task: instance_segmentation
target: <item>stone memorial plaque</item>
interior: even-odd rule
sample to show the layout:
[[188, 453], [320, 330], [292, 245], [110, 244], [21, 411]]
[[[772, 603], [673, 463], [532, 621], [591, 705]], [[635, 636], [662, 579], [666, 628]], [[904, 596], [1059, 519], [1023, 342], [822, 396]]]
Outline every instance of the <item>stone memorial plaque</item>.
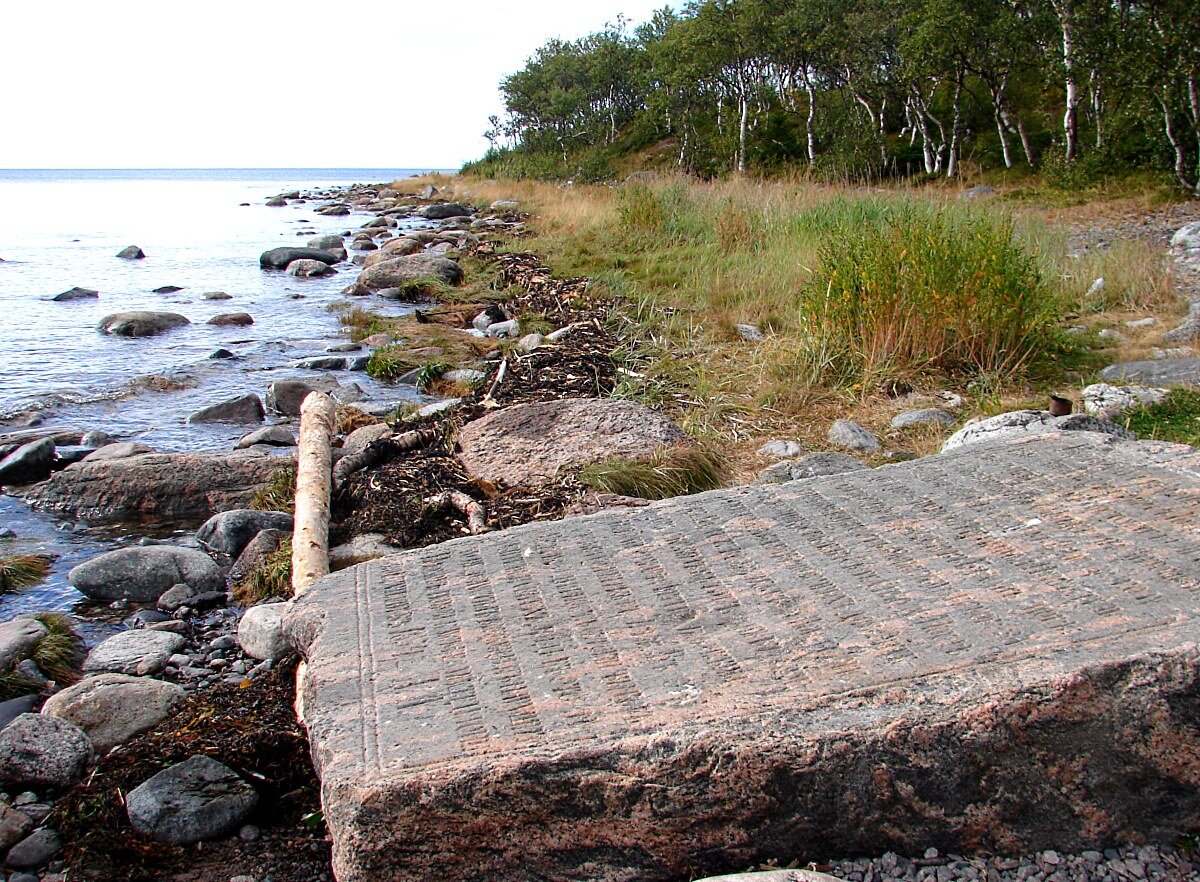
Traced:
[[[298, 603], [292, 625], [308, 662], [303, 698], [341, 882], [415, 879], [673, 879], [747, 866], [772, 857], [786, 861], [932, 845], [964, 850], [1100, 844], [1125, 829], [1165, 830], [1200, 809], [1196, 658], [1200, 549], [1200, 450], [1172, 445], [1122, 442], [1074, 432], [977, 446], [904, 464], [780, 485], [745, 487], [458, 540], [368, 563], [323, 579]], [[1149, 799], [1143, 790], [1153, 784], [1171, 796]]]

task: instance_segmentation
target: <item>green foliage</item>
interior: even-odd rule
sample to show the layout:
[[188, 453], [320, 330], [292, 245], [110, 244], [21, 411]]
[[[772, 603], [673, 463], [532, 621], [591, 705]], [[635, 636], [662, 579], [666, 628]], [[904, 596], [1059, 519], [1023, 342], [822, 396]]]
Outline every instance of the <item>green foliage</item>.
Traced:
[[439, 379], [450, 367], [442, 362], [430, 362], [423, 364], [419, 369], [415, 381], [413, 385], [423, 392], [427, 391], [432, 383]]
[[46, 627], [49, 633], [40, 641], [32, 657], [38, 668], [50, 679], [56, 682], [60, 687], [70, 685], [79, 679], [79, 669], [85, 654], [83, 641], [67, 616], [57, 613], [41, 613], [33, 616]]
[[1140, 438], [1167, 441], [1200, 447], [1200, 391], [1185, 389], [1175, 389], [1170, 392], [1162, 402], [1138, 408], [1127, 415], [1126, 426]]
[[378, 380], [393, 381], [402, 375], [420, 366], [420, 362], [414, 359], [403, 346], [389, 345], [375, 349], [372, 353], [366, 369], [368, 375]]
[[714, 451], [698, 444], [664, 449], [646, 460], [632, 460], [616, 459], [584, 467], [579, 474], [580, 481], [587, 486], [604, 492], [647, 499], [661, 499], [707, 491], [720, 487], [724, 468], [721, 457]]
[[[621, 160], [651, 145], [665, 144], [680, 170], [706, 177], [750, 169], [775, 172], [798, 166], [815, 178], [859, 181], [887, 176], [956, 176], [962, 159], [993, 167], [1033, 169], [1044, 164], [1057, 187], [1090, 186], [1116, 170], [1151, 165], [1173, 175], [1180, 187], [1200, 193], [1200, 128], [1195, 123], [1195, 81], [1200, 62], [1200, 30], [1193, 0], [1132, 0], [1123, 4], [944, 0], [694, 0], [677, 13], [666, 8], [631, 33], [624, 19], [578, 41], [551, 40], [501, 83], [506, 116], [491, 119], [489, 154], [463, 170], [490, 177], [591, 181], [620, 178]], [[1081, 92], [1072, 126], [1061, 105], [1070, 67]], [[1071, 32], [1072, 58], [1064, 58], [1064, 30]]]
[[1065, 193], [1078, 193], [1100, 187], [1111, 177], [1114, 171], [1114, 161], [1112, 157], [1098, 151], [1069, 162], [1058, 154], [1053, 154], [1046, 158], [1041, 167], [1042, 178], [1047, 186]]
[[519, 329], [522, 336], [535, 333], [544, 335], [552, 332], [556, 329], [550, 321], [542, 313], [530, 312], [520, 314], [518, 318]]
[[834, 212], [834, 225], [821, 247], [818, 268], [802, 293], [802, 310], [813, 347], [810, 356], [818, 361], [822, 371], [859, 385], [898, 371], [1012, 375], [1045, 349], [1052, 329], [1061, 318], [1061, 306], [1039, 274], [1036, 259], [1015, 241], [1011, 224], [986, 213], [911, 200], [888, 208], [861, 202], [850, 214], [859, 216], [847, 224], [844, 212]]
[[285, 538], [277, 549], [268, 556], [262, 565], [253, 571], [245, 579], [233, 586], [233, 595], [236, 602], [243, 607], [251, 606], [271, 598], [288, 599], [292, 594], [292, 543], [290, 538]]
[[[79, 669], [85, 655], [84, 644], [67, 616], [59, 613], [44, 612], [32, 616], [49, 631], [39, 642], [30, 658], [46, 678], [53, 681], [61, 688], [76, 683], [80, 679]], [[41, 691], [39, 683], [16, 671], [0, 672], [0, 702]]]
[[[698, 402], [728, 400], [731, 384], [759, 390], [750, 406], [773, 406], [781, 399], [796, 400], [811, 388], [869, 391], [884, 374], [915, 380], [936, 374], [948, 381], [991, 375], [997, 383], [1058, 375], [1096, 355], [1057, 327], [1067, 308], [1077, 302], [1076, 280], [1061, 282], [1063, 265], [1078, 271], [1080, 262], [1060, 259], [1065, 244], [1024, 223], [1017, 229], [1009, 214], [997, 206], [910, 196], [841, 196], [819, 188], [761, 187], [745, 180], [716, 184], [675, 180], [621, 188], [612, 203], [617, 216], [568, 247], [569, 255], [587, 253], [587, 260], [571, 268], [594, 276], [596, 288], [622, 297], [611, 324], [622, 341], [617, 394], [656, 406], [683, 399]], [[753, 323], [769, 335], [759, 346], [746, 347], [732, 328], [737, 323]], [[707, 431], [724, 420], [704, 418], [698, 427]]]
[[295, 489], [297, 470], [294, 465], [288, 465], [274, 471], [265, 485], [255, 492], [249, 504], [250, 509], [262, 511], [294, 512], [295, 502]]
[[349, 329], [351, 340], [357, 342], [377, 333], [387, 333], [391, 331], [394, 323], [385, 317], [366, 309], [350, 306], [344, 303], [335, 303], [330, 306], [331, 311], [338, 312], [341, 325]]
[[48, 576], [54, 557], [49, 555], [37, 554], [24, 554], [0, 558], [0, 593], [11, 590], [21, 590], [37, 584]]
[[651, 248], [660, 246], [664, 239], [684, 242], [693, 241], [701, 237], [709, 223], [686, 183], [673, 182], [666, 185], [653, 187], [641, 184], [628, 185], [622, 189], [617, 206], [618, 216], [627, 240], [635, 246]]

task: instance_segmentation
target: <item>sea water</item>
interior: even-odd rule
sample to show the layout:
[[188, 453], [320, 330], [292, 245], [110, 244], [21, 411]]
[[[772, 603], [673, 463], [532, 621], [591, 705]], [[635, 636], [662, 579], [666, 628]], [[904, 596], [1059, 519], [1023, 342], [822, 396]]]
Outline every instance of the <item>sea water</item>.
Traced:
[[[37, 421], [39, 429], [101, 430], [166, 451], [228, 449], [248, 426], [186, 424], [189, 413], [247, 392], [263, 395], [272, 380], [317, 375], [294, 367], [298, 359], [322, 354], [327, 346], [348, 339], [330, 306], [345, 301], [340, 291], [353, 281], [358, 268], [341, 263], [338, 274], [314, 280], [259, 269], [258, 255], [269, 248], [304, 245], [313, 236], [354, 231], [371, 217], [363, 213], [331, 218], [314, 213], [321, 203], [313, 200], [275, 209], [264, 204], [272, 195], [293, 190], [309, 191], [360, 183], [385, 183], [422, 171], [411, 169], [0, 170], [0, 433]], [[64, 579], [68, 566], [119, 540], [34, 514], [12, 497], [0, 497], [0, 528], [13, 529], [19, 539], [0, 539], [0, 555], [41, 549], [60, 555], [53, 577], [41, 589], [0, 598], [0, 622], [32, 608], [66, 608], [79, 597]], [[131, 309], [182, 313], [192, 324], [154, 337], [135, 339], [102, 335], [96, 327], [104, 316]], [[416, 398], [416, 389], [379, 386], [361, 372], [339, 374], [342, 383], [356, 382], [370, 400]], [[247, 327], [216, 327], [205, 323], [216, 314], [249, 312], [255, 323]], [[99, 291], [99, 298], [55, 303], [51, 297], [76, 286]], [[369, 307], [385, 314], [402, 314], [413, 307], [372, 299]], [[143, 248], [145, 260], [124, 260], [116, 253], [130, 244]], [[218, 347], [232, 351], [236, 359], [210, 359]], [[231, 299], [207, 300], [202, 293], [225, 291]], [[182, 289], [165, 295], [153, 292], [164, 285]]]

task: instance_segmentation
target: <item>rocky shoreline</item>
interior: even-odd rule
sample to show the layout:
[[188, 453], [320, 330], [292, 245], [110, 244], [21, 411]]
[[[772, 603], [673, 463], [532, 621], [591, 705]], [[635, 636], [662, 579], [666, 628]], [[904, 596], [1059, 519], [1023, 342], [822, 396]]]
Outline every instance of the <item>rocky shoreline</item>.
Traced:
[[[230, 589], [262, 564], [292, 529], [288, 513], [245, 509], [277, 474], [287, 474], [295, 441], [287, 423], [298, 416], [299, 402], [310, 390], [355, 392], [333, 374], [311, 383], [291, 380], [273, 382], [262, 399], [254, 395], [217, 403], [189, 416], [189, 422], [261, 423], [270, 415], [273, 424], [247, 434], [233, 452], [161, 453], [99, 432], [23, 429], [0, 437], [0, 482], [35, 508], [82, 525], [118, 524], [125, 532], [123, 545], [72, 568], [69, 580], [85, 597], [76, 614], [121, 629], [85, 651], [75, 637], [58, 683], [38, 667], [40, 648], [52, 636], [38, 618], [24, 615], [0, 626], [0, 672], [9, 691], [26, 692], [0, 704], [0, 849], [7, 869], [52, 878], [135, 878], [119, 861], [92, 873], [78, 842], [118, 831], [89, 831], [78, 815], [90, 811], [88, 793], [114, 760], [119, 766], [170, 720], [198, 712], [201, 720], [222, 704], [221, 695], [251, 696], [265, 688], [277, 717], [289, 717], [291, 684], [273, 667], [286, 655], [267, 605], [245, 615]], [[270, 760], [266, 744], [248, 750], [236, 771], [210, 757], [229, 752], [220, 732], [207, 749], [165, 766], [169, 747], [160, 740], [137, 773], [145, 779], [118, 792], [123, 818], [113, 821], [128, 832], [137, 831], [150, 851], [154, 841], [178, 848], [238, 833], [241, 843], [258, 841], [260, 830], [241, 823], [255, 811], [264, 778], [256, 766]], [[374, 218], [349, 246], [356, 253], [352, 262], [340, 237], [305, 249], [274, 249], [260, 259], [264, 271], [285, 270], [299, 279], [322, 274], [330, 264], [365, 264], [367, 255], [392, 238], [395, 216], [421, 212], [446, 215], [446, 204], [392, 198], [381, 204], [376, 188], [352, 187], [338, 192], [287, 194], [293, 200], [324, 198], [321, 214], [343, 216], [365, 208]], [[415, 231], [406, 239], [405, 271], [388, 276], [389, 281], [425, 281], [429, 268], [456, 283], [462, 279], [458, 264], [443, 256], [450, 245], [479, 244], [465, 228], [467, 211], [449, 211], [443, 232]], [[99, 333], [136, 337], [161, 334], [189, 323], [176, 313], [114, 313], [100, 322]], [[300, 367], [330, 371], [363, 370], [369, 354], [335, 355]], [[315, 836], [319, 864], [327, 858], [314, 791], [310, 784], [306, 839]], [[298, 800], [297, 793], [276, 793], [265, 817]], [[262, 696], [252, 707], [247, 723], [256, 728], [269, 708]], [[155, 536], [171, 525], [174, 538], [138, 537], [139, 523], [152, 522]], [[311, 765], [293, 748], [283, 756], [311, 778]], [[387, 427], [363, 411], [352, 411], [360, 421]], [[515, 226], [511, 222], [488, 220], [487, 229]], [[208, 517], [196, 534], [179, 531]], [[342, 349], [361, 354], [364, 346], [347, 343]], [[394, 404], [375, 405], [383, 415], [396, 409]], [[229, 324], [247, 323], [241, 314], [231, 314]], [[282, 878], [320, 878], [312, 872]]]
[[[453, 360], [449, 347], [388, 330], [367, 334], [308, 366], [328, 373], [321, 381], [275, 381], [263, 395], [221, 401], [189, 418], [267, 425], [247, 433], [234, 450], [196, 454], [160, 453], [96, 434], [28, 432], [0, 437], [0, 484], [21, 488], [30, 506], [87, 524], [166, 522], [183, 531], [167, 542], [147, 535], [74, 568], [70, 577], [97, 617], [123, 628], [78, 657], [85, 680], [54, 682], [34, 661], [50, 629], [30, 616], [0, 625], [0, 669], [24, 675], [38, 689], [0, 704], [0, 844], [12, 882], [153, 878], [254, 882], [333, 878], [305, 736], [291, 714], [293, 654], [280, 603], [242, 607], [239, 587], [278, 561], [292, 526], [285, 497], [268, 492], [289, 476], [298, 404], [308, 392], [349, 390], [341, 404], [331, 557], [339, 567], [470, 533], [622, 506], [645, 506], [645, 500], [586, 487], [571, 469], [616, 458], [635, 461], [690, 441], [676, 425], [642, 406], [607, 398], [620, 379], [613, 354], [619, 345], [601, 307], [585, 298], [587, 279], [558, 279], [533, 255], [497, 253], [496, 241], [521, 235], [525, 224], [516, 202], [494, 203], [485, 211], [445, 199], [432, 188], [412, 199], [379, 186], [275, 197], [274, 204], [319, 200], [318, 214], [339, 217], [362, 212], [372, 217], [351, 236], [314, 239], [303, 248], [271, 249], [259, 258], [263, 270], [316, 278], [345, 261], [362, 269], [345, 293], [356, 300], [432, 302], [449, 292], [448, 304], [417, 311], [413, 322], [483, 346], [468, 360]], [[822, 864], [819, 868], [848, 880], [1200, 879], [1185, 853], [1144, 848], [984, 860], [927, 853], [919, 859], [884, 857]], [[1024, 411], [961, 427], [944, 449], [1021, 433], [1061, 430], [1128, 436], [1111, 418], [1158, 390], [1115, 385], [1083, 393], [1090, 416]], [[776, 463], [759, 477], [764, 484], [864, 468], [859, 456], [884, 455], [885, 442], [855, 423], [838, 420], [827, 439], [845, 454], [809, 454], [784, 438], [759, 452]], [[364, 404], [340, 378], [396, 351], [418, 360], [398, 380], [446, 392], [436, 404], [399, 413], [394, 402]], [[180, 323], [168, 313], [106, 317], [101, 333], [161, 333]], [[457, 301], [467, 260], [489, 270], [505, 299]], [[958, 424], [952, 395], [898, 415], [904, 425]], [[437, 229], [391, 233], [405, 216], [439, 223]], [[481, 505], [476, 527], [465, 506]]]

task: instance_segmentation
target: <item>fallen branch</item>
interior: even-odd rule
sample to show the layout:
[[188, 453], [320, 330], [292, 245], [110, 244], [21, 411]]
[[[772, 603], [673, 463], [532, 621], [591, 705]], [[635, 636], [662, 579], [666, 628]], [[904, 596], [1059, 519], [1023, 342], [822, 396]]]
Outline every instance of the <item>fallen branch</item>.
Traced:
[[301, 423], [299, 436], [292, 560], [292, 591], [297, 597], [307, 591], [316, 580], [328, 573], [328, 528], [330, 513], [331, 460], [336, 404], [328, 395], [313, 391], [305, 398], [301, 406]]
[[435, 442], [440, 436], [438, 430], [429, 428], [406, 432], [397, 436], [373, 442], [361, 451], [342, 457], [333, 468], [332, 477], [333, 489], [338, 490], [349, 476], [363, 469], [373, 466], [385, 458], [389, 453], [404, 452], [426, 446]]
[[433, 509], [439, 511], [455, 510], [466, 518], [468, 529], [473, 536], [488, 532], [486, 510], [482, 504], [461, 491], [449, 490], [426, 499], [424, 504]]

